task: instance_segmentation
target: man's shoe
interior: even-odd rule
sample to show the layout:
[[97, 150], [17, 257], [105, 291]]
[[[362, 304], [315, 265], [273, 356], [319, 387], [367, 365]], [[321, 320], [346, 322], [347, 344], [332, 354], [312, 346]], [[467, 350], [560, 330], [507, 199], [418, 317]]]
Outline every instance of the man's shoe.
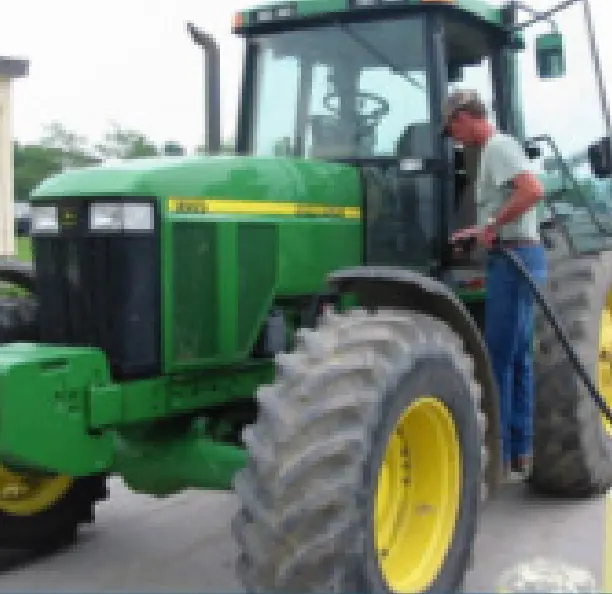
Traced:
[[517, 477], [515, 472], [513, 472], [512, 463], [507, 463], [503, 465], [502, 476], [502, 483], [506, 483], [516, 482]]
[[525, 478], [529, 477], [531, 473], [532, 463], [532, 459], [530, 455], [521, 455], [517, 457], [512, 459], [511, 466], [512, 471], [521, 475]]

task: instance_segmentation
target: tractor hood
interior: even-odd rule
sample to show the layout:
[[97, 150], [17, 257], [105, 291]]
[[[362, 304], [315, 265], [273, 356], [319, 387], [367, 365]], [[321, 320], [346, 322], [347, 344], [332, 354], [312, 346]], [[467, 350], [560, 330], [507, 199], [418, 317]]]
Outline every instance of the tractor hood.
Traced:
[[360, 205], [359, 177], [357, 169], [348, 165], [297, 159], [232, 156], [197, 156], [193, 157], [182, 157], [146, 158], [120, 162], [115, 162], [63, 172], [44, 181], [31, 195], [34, 201], [60, 197], [76, 197], [125, 196], [156, 197], [160, 199], [199, 197], [273, 201], [277, 202], [296, 201], [313, 201], [329, 205], [349, 207]]

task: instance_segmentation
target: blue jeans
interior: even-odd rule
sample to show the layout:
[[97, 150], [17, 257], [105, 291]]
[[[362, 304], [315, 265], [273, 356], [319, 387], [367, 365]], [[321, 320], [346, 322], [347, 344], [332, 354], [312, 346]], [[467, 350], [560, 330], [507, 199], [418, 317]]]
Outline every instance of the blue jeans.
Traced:
[[[503, 464], [509, 464], [512, 459], [525, 454], [531, 454], [533, 435], [534, 384], [533, 371], [534, 300], [530, 293], [528, 284], [524, 282], [510, 262], [500, 255], [490, 255], [487, 264], [487, 289], [485, 309], [485, 338], [490, 353], [494, 374], [499, 388], [502, 449]], [[546, 278], [546, 257], [544, 247], [539, 245], [511, 248], [540, 286]]]

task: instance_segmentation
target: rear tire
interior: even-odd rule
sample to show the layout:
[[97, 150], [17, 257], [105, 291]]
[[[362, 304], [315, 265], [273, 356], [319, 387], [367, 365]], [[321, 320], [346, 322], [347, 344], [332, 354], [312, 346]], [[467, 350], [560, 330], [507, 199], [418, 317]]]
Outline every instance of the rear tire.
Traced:
[[[582, 381], [576, 373], [550, 325], [542, 313], [537, 310], [537, 346], [535, 355], [536, 397], [534, 416], [534, 456], [531, 483], [534, 490], [541, 493], [564, 496], [589, 496], [604, 493], [612, 484], [612, 434], [604, 428], [602, 413], [590, 397]], [[609, 406], [612, 402], [612, 358], [608, 366], [608, 371], [601, 375], [599, 363], [602, 314], [606, 309], [612, 311], [612, 252], [603, 252], [597, 256], [568, 257], [562, 245], [561, 255], [554, 250], [549, 253], [549, 300], [573, 346]], [[607, 348], [612, 356], [612, 338], [611, 334]]]
[[[381, 311], [371, 314], [358, 310], [342, 315], [327, 313], [317, 330], [299, 332], [297, 352], [277, 358], [278, 381], [257, 391], [260, 414], [256, 423], [245, 430], [243, 437], [251, 459], [234, 480], [241, 507], [231, 527], [239, 550], [237, 573], [248, 592], [378, 592], [409, 591], [446, 592], [457, 590], [463, 582], [475, 536], [480, 500], [486, 496], [483, 480], [487, 458], [484, 449], [485, 416], [480, 407], [480, 391], [460, 340], [446, 325], [426, 315], [402, 311]], [[387, 529], [398, 518], [402, 521], [397, 538], [393, 539]], [[412, 515], [395, 516], [393, 510]], [[379, 483], [383, 459], [385, 472]]]

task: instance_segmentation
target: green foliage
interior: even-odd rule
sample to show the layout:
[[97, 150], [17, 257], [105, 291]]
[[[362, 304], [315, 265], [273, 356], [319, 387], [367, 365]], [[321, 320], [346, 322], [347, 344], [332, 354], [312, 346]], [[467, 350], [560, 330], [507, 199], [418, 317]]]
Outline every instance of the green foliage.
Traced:
[[[236, 154], [235, 149], [235, 144], [234, 140], [230, 139], [228, 140], [222, 141], [219, 153], [222, 155], [232, 155]], [[195, 153], [199, 155], [206, 155], [207, 153], [206, 147], [203, 145], [198, 145], [195, 150]]]
[[[66, 161], [67, 166], [77, 166], [82, 165], [93, 158], [88, 151], [86, 138], [66, 129], [60, 122], [53, 122], [45, 127], [45, 133], [40, 142], [41, 147], [57, 151], [62, 153]], [[74, 159], [74, 162], [69, 162]]]
[[70, 152], [57, 147], [47, 147], [40, 145], [24, 145], [14, 142], [14, 188], [15, 198], [19, 200], [27, 200], [32, 190], [42, 181], [52, 175], [71, 167], [80, 167], [96, 163], [98, 159], [85, 153]]
[[42, 181], [48, 177], [69, 168], [81, 167], [98, 163], [100, 159], [88, 150], [84, 138], [68, 130], [61, 123], [53, 122], [45, 128], [45, 132], [39, 143], [26, 145], [15, 141], [14, 146], [14, 191], [16, 200], [27, 200], [32, 190]]
[[85, 137], [68, 129], [60, 122], [52, 122], [44, 128], [44, 132], [38, 143], [26, 144], [14, 141], [14, 188], [15, 200], [27, 200], [34, 189], [44, 180], [67, 169], [84, 167], [100, 163], [107, 159], [130, 159], [163, 155], [179, 156], [185, 154], [185, 149], [177, 142], [169, 141], [158, 147], [146, 135], [134, 130], [122, 127], [114, 122], [101, 141], [91, 145]]
[[181, 156], [185, 154], [185, 150], [183, 146], [178, 143], [174, 141], [167, 141], [164, 145], [163, 149], [163, 153], [167, 156]]
[[135, 158], [156, 156], [161, 154], [155, 144], [144, 135], [136, 131], [129, 129], [125, 129], [116, 124], [113, 124], [111, 130], [104, 135], [104, 142], [96, 145], [96, 150], [102, 157], [107, 158], [130, 159]]
[[25, 236], [25, 237], [15, 237], [16, 245], [16, 259], [23, 261], [31, 261], [32, 257], [32, 245], [30, 237]]

